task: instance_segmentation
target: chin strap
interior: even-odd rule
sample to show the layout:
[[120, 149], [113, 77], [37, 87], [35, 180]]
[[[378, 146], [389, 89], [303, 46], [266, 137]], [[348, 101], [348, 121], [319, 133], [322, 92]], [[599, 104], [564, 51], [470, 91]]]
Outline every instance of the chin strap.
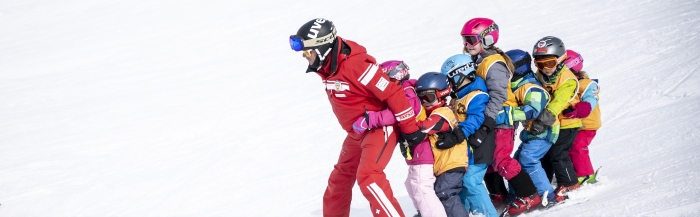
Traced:
[[321, 62], [319, 57], [317, 55], [313, 63], [307, 67], [306, 73], [313, 72], [318, 72], [318, 71], [320, 68], [320, 62]]
[[544, 77], [546, 82], [551, 84], [559, 75], [564, 65], [563, 61], [562, 63], [558, 64], [552, 76], [547, 76], [546, 74], [542, 73], [543, 77]]

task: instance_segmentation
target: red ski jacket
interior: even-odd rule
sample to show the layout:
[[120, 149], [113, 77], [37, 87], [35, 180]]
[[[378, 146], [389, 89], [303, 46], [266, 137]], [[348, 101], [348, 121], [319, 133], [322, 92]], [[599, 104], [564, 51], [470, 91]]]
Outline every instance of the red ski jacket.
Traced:
[[388, 77], [383, 73], [373, 57], [367, 54], [365, 48], [355, 42], [337, 37], [337, 42], [333, 49], [330, 57], [324, 61], [324, 65], [316, 72], [324, 81], [327, 96], [342, 128], [350, 134], [354, 134], [352, 124], [367, 111], [380, 111], [388, 108], [394, 113], [401, 131], [405, 133], [415, 133], [418, 129], [412, 107], [406, 98], [402, 87], [390, 81]]

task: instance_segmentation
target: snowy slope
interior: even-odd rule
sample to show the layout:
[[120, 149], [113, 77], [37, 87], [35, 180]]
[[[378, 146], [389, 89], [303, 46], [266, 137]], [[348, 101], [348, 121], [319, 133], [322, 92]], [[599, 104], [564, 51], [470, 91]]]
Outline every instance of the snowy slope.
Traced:
[[[700, 86], [700, 61], [700, 1], [537, 1], [445, 2], [365, 1], [342, 2], [324, 1], [145, 1], [7, 0], [0, 2], [0, 164], [0, 216], [320, 216], [322, 195], [344, 136], [327, 102], [319, 77], [303, 73], [306, 64], [301, 55], [290, 50], [286, 40], [302, 23], [320, 16], [335, 22], [340, 36], [362, 43], [377, 60], [404, 59], [411, 67], [413, 76], [436, 70], [446, 58], [461, 51], [459, 31], [466, 20], [480, 16], [493, 18], [502, 28], [498, 46], [506, 50], [518, 48], [530, 50], [538, 38], [550, 35], [561, 37], [568, 47], [584, 55], [586, 71], [600, 80], [603, 125], [590, 149], [594, 166], [603, 166], [601, 183], [573, 193], [571, 199], [584, 202], [526, 216], [695, 216], [700, 215], [699, 161], [696, 152], [700, 151]], [[385, 171], [406, 214], [415, 213], [403, 185], [407, 168], [397, 153]], [[370, 216], [367, 203], [356, 188], [352, 216]]]

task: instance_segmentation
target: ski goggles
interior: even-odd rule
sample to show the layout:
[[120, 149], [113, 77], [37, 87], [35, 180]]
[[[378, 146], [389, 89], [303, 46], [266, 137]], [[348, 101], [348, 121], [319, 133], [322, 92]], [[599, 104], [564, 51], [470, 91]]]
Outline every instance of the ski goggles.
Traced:
[[465, 46], [469, 45], [472, 46], [473, 46], [477, 45], [480, 41], [478, 36], [476, 35], [462, 35], [463, 41]]
[[420, 91], [417, 95], [420, 100], [423, 104], [429, 103], [431, 104], [439, 100], [444, 97], [448, 96], [451, 93], [452, 89], [448, 87], [443, 90], [439, 91], [432, 89]]
[[558, 61], [557, 57], [551, 56], [553, 57], [548, 57], [540, 59], [535, 59], [535, 64], [538, 69], [541, 70], [548, 69], [546, 70], [552, 69], [556, 67], [559, 61]]
[[437, 92], [434, 90], [423, 90], [425, 91], [420, 91], [417, 95], [422, 103], [425, 104], [429, 104], [433, 103], [438, 100]]
[[462, 74], [461, 73], [456, 75], [449, 79], [448, 80], [453, 87], [455, 88], [466, 81], [465, 85], [470, 83], [474, 81], [476, 76], [475, 77], [475, 72], [472, 72], [466, 75]]
[[[465, 78], [469, 80], [470, 82], [475, 80], [475, 72], [474, 67], [477, 65], [472, 62], [473, 63], [466, 64], [451, 71], [447, 73], [448, 81], [454, 86], [461, 84], [462, 82]], [[464, 73], [467, 69], [471, 69], [471, 72], [465, 75]]]
[[402, 62], [388, 72], [386, 73], [388, 77], [394, 80], [399, 80], [407, 75], [410, 68], [402, 61]]
[[577, 57], [571, 60], [567, 63], [566, 64], [567, 67], [570, 68], [570, 69], [583, 62], [583, 58], [580, 56]]
[[333, 28], [332, 32], [329, 34], [325, 36], [317, 38], [313, 38], [308, 40], [305, 40], [301, 37], [296, 35], [292, 35], [289, 37], [289, 41], [291, 49], [295, 51], [301, 51], [305, 48], [317, 47], [318, 46], [333, 42], [335, 38], [336, 34], [336, 30], [337, 29]]
[[474, 46], [480, 42], [485, 36], [495, 30], [499, 29], [496, 23], [492, 23], [492, 24], [478, 34], [474, 35], [475, 34], [466, 35], [462, 35], [465, 47], [467, 45]]

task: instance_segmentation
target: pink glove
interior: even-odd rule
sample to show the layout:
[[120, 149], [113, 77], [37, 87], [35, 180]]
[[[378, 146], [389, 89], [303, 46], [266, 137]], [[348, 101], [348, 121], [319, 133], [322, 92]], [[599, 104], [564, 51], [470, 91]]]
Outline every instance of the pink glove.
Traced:
[[368, 116], [367, 113], [362, 117], [358, 118], [353, 124], [353, 131], [357, 134], [362, 134], [369, 128], [368, 123], [369, 125], [368, 120], [366, 117]]
[[583, 101], [582, 101], [571, 107], [568, 108], [563, 111], [562, 112], [565, 117], [572, 118], [587, 118], [590, 113], [592, 109], [590, 103]]
[[363, 117], [359, 117], [353, 124], [353, 128], [354, 132], [358, 134], [362, 134], [368, 129], [376, 128], [376, 127], [392, 125], [397, 122], [393, 114], [388, 108], [384, 110], [379, 112], [370, 111], [366, 112]]

